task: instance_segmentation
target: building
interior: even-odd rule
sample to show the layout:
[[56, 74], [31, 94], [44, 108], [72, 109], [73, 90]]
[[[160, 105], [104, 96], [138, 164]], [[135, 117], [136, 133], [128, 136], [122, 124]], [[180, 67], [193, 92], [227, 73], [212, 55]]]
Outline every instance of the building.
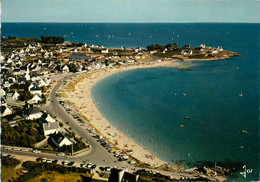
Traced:
[[30, 104], [29, 109], [26, 110], [24, 116], [27, 118], [25, 119], [32, 120], [37, 119], [41, 117], [43, 113], [36, 107], [32, 107]]
[[1, 106], [1, 111], [0, 116], [2, 117], [12, 114], [12, 110], [6, 106]]
[[60, 132], [59, 131], [55, 133], [51, 135], [50, 135], [52, 142], [59, 148], [60, 148], [64, 145], [71, 145], [74, 143], [71, 141], [64, 135]]
[[69, 67], [66, 65], [65, 64], [62, 68], [62, 72], [64, 73], [65, 72], [69, 72]]
[[2, 97], [6, 95], [6, 94], [5, 90], [1, 88], [0, 90], [0, 94], [1, 98], [4, 98]]
[[42, 102], [42, 98], [38, 95], [34, 95], [33, 98], [28, 101], [30, 104], [38, 104], [41, 100]]
[[42, 89], [40, 87], [36, 86], [32, 88], [30, 88], [31, 95], [32, 94], [33, 95], [37, 95], [41, 96], [42, 94]]
[[43, 132], [45, 136], [47, 136], [51, 134], [55, 134], [55, 133], [59, 132], [60, 128], [60, 127], [58, 122], [52, 122], [50, 123], [43, 123], [42, 126]]
[[137, 182], [139, 178], [139, 175], [134, 174], [130, 173], [125, 170], [121, 169], [120, 169], [115, 168], [111, 169], [111, 174], [108, 181], [111, 182]]
[[184, 49], [181, 51], [181, 55], [192, 55], [193, 54], [192, 50], [188, 49]]
[[108, 49], [103, 49], [102, 48], [101, 53], [109, 53]]
[[43, 123], [52, 123], [57, 121], [53, 118], [53, 116], [52, 118], [50, 114], [44, 113], [43, 114], [40, 119], [40, 124]]
[[19, 100], [20, 94], [16, 91], [14, 92], [12, 92], [8, 93], [6, 99], [11, 100]]

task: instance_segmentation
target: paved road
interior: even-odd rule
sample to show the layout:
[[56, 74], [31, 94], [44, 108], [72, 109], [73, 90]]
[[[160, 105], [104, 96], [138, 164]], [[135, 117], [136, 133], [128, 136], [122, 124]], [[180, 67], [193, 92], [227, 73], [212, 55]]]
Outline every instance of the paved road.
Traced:
[[42, 107], [42, 109], [52, 113], [57, 116], [57, 118], [65, 124], [66, 123], [70, 123], [70, 126], [72, 130], [76, 132], [77, 136], [82, 137], [82, 139], [86, 139], [92, 147], [90, 150], [82, 154], [82, 153], [78, 155], [68, 158], [74, 158], [78, 160], [87, 160], [100, 166], [104, 165], [109, 166], [122, 166], [126, 167], [126, 166], [130, 167], [131, 165], [125, 162], [114, 162], [118, 160], [117, 159], [103, 147], [100, 144], [86, 129], [86, 127], [82, 127], [78, 121], [73, 118], [59, 103], [56, 97], [56, 94], [60, 86], [67, 80], [74, 76], [79, 75], [77, 73], [75, 74], [70, 74], [66, 76], [66, 75], [62, 76], [65, 78], [61, 78], [53, 88], [51, 92], [49, 97], [50, 101], [48, 105]]

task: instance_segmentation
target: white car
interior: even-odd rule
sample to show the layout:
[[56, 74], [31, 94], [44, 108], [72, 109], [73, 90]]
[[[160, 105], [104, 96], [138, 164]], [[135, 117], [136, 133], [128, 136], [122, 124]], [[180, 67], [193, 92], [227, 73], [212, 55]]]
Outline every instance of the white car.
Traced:
[[87, 168], [91, 168], [93, 164], [91, 163], [90, 163], [86, 165]]
[[52, 163], [52, 160], [51, 159], [47, 159], [46, 162], [47, 163]]
[[34, 153], [38, 154], [42, 152], [38, 150], [33, 150], [33, 154]]
[[24, 148], [20, 151], [29, 151], [29, 149]]
[[61, 156], [65, 156], [65, 153], [59, 153], [56, 155]]
[[68, 165], [69, 161], [63, 161], [63, 165]]
[[13, 150], [18, 151], [22, 150], [20, 149], [22, 148], [13, 148]]

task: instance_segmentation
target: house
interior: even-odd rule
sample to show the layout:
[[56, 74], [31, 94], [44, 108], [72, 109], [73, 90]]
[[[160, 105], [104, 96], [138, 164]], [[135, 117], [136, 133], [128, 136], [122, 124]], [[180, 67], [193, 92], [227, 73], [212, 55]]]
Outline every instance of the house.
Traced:
[[2, 105], [1, 107], [1, 111], [0, 116], [2, 117], [12, 114], [12, 110], [6, 106]]
[[66, 146], [71, 145], [74, 143], [71, 141], [64, 135], [60, 132], [59, 131], [55, 133], [51, 135], [50, 135], [52, 142], [59, 148], [63, 146], [64, 145], [68, 145]]
[[23, 74], [21, 70], [19, 68], [15, 68], [13, 71], [13, 75], [22, 75]]
[[9, 59], [8, 57], [7, 64], [11, 64], [13, 61], [10, 57]]
[[5, 58], [2, 54], [0, 57], [0, 63], [3, 63], [5, 59]]
[[60, 128], [59, 123], [57, 122], [53, 122], [51, 123], [43, 123], [42, 125], [42, 129], [45, 136], [49, 136], [50, 134], [54, 134], [58, 132], [59, 132]]
[[33, 95], [37, 95], [41, 96], [42, 94], [42, 89], [40, 87], [36, 86], [32, 88], [30, 88], [31, 95], [32, 94]]
[[41, 117], [43, 113], [36, 107], [31, 107], [33, 106], [29, 105], [29, 108], [26, 110], [24, 115], [26, 116], [26, 119], [31, 120], [37, 119]]
[[183, 48], [186, 49], [190, 49], [191, 47], [191, 45], [184, 45]]
[[141, 47], [137, 47], [134, 49], [135, 53], [139, 53], [137, 52], [141, 51]]
[[57, 121], [53, 118], [52, 118], [50, 114], [44, 113], [43, 114], [40, 119], [40, 124], [43, 123], [52, 123]]
[[87, 44], [85, 43], [83, 43], [82, 48], [86, 48], [87, 46]]
[[6, 99], [11, 100], [18, 100], [20, 95], [17, 91], [13, 92], [8, 93]]
[[181, 52], [181, 55], [192, 55], [193, 54], [192, 50], [187, 49], [183, 49]]
[[38, 104], [41, 100], [42, 102], [42, 98], [40, 96], [36, 94], [37, 95], [32, 96], [34, 97], [28, 101], [30, 104]]
[[12, 85], [6, 80], [2, 82], [4, 83], [3, 86], [4, 88], [8, 88]]
[[219, 51], [223, 51], [223, 50], [222, 46], [218, 46], [217, 50]]
[[111, 170], [111, 174], [108, 180], [110, 182], [128, 182], [126, 181], [133, 182], [137, 182], [139, 178], [139, 175], [134, 174], [130, 173], [125, 170], [121, 169], [113, 168]]
[[1, 88], [0, 93], [1, 98], [6, 95], [6, 94], [5, 90]]
[[101, 53], [108, 53], [108, 49], [103, 49], [102, 48]]
[[66, 65], [65, 64], [62, 68], [62, 72], [64, 73], [65, 72], [69, 72], [69, 67]]
[[205, 44], [201, 44], [199, 47], [203, 49], [206, 48]]
[[75, 47], [75, 50], [74, 48], [69, 51], [71, 52], [77, 52], [78, 51]]
[[216, 49], [212, 49], [208, 51], [210, 52], [208, 53], [214, 54], [218, 53], [218, 50]]
[[28, 90], [29, 92], [32, 88], [37, 87], [38, 87], [38, 84], [34, 82], [32, 82], [28, 88]]

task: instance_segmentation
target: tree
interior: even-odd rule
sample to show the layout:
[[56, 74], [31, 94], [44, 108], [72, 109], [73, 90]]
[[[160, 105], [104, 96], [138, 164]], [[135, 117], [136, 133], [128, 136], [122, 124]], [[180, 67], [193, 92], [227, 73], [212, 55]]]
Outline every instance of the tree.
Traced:
[[55, 44], [60, 44], [64, 42], [64, 38], [62, 37], [48, 36], [41, 36], [41, 41], [42, 43]]
[[24, 91], [24, 92], [20, 94], [20, 97], [22, 101], [26, 101], [30, 100], [33, 96], [30, 92], [31, 91]]

